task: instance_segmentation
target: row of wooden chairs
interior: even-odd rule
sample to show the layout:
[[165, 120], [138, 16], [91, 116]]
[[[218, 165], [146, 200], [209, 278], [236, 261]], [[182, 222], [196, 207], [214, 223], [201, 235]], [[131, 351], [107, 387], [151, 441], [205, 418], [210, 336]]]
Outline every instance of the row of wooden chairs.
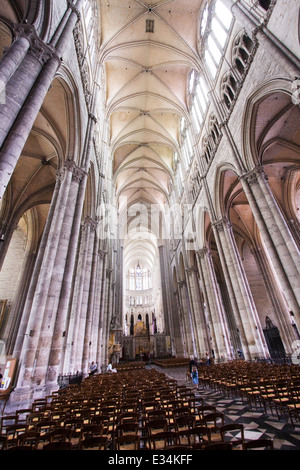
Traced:
[[[57, 391], [50, 396], [33, 402], [31, 408], [18, 411], [15, 416], [2, 417], [0, 446], [5, 449], [26, 447], [32, 449], [41, 449], [50, 450], [55, 448], [78, 449], [115, 449], [119, 450], [140, 448], [147, 449], [169, 448], [171, 446], [205, 449], [212, 445], [229, 445], [233, 448], [237, 448], [237, 443], [227, 442], [225, 431], [227, 431], [224, 414], [218, 413], [215, 407], [205, 406], [203, 400], [195, 397], [193, 391], [185, 386], [178, 386], [177, 382], [158, 372], [136, 370], [130, 373], [126, 371], [115, 374], [102, 374], [88, 378], [79, 385], [71, 385], [65, 389]], [[245, 445], [243, 426], [237, 424], [235, 430], [240, 436], [240, 446]]]
[[220, 364], [209, 367], [199, 367], [199, 381], [202, 386], [211, 388], [215, 391], [225, 396], [229, 396], [240, 397], [244, 403], [248, 404], [250, 408], [261, 408], [266, 412], [276, 413], [279, 420], [282, 417], [294, 427], [300, 423], [300, 367], [294, 364], [287, 364], [277, 365], [265, 363], [248, 363], [244, 361], [238, 361], [227, 364]]
[[[98, 436], [88, 436], [89, 440], [93, 438], [95, 443], [97, 437], [101, 437], [101, 447], [106, 448], [114, 437], [113, 442], [122, 437], [118, 435], [119, 427], [133, 419], [132, 412], [138, 413], [136, 419], [140, 421], [140, 412], [144, 415], [151, 406], [150, 400], [156, 400], [157, 405], [161, 390], [161, 397], [168, 393], [172, 396], [187, 400], [188, 396], [183, 394], [183, 390], [177, 388], [176, 381], [166, 379], [165, 374], [153, 373], [145, 374], [135, 370], [128, 374], [124, 372], [118, 374], [118, 380], [108, 375], [86, 380], [82, 386], [74, 385], [70, 386], [65, 390], [60, 390], [48, 397], [34, 401], [31, 408], [17, 411], [15, 415], [1, 417], [1, 446], [8, 449], [16, 445], [21, 446], [27, 444], [32, 448], [51, 448], [57, 445], [79, 448], [83, 447], [86, 439], [83, 434], [88, 426], [98, 426]], [[156, 388], [151, 391], [150, 385]], [[135, 381], [131, 380], [134, 375]]]

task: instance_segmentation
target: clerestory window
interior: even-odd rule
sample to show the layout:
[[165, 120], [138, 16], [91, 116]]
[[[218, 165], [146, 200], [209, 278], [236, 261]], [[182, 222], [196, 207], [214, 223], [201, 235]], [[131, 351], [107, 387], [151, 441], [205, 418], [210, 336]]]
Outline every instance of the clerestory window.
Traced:
[[[205, 31], [204, 31], [207, 36], [206, 41], [206, 45], [204, 53], [204, 58], [213, 79], [216, 75], [223, 55], [233, 18], [231, 13], [221, 0], [217, 0], [214, 5], [211, 11], [211, 21], [206, 21]], [[202, 29], [203, 27], [203, 17], [202, 19]]]

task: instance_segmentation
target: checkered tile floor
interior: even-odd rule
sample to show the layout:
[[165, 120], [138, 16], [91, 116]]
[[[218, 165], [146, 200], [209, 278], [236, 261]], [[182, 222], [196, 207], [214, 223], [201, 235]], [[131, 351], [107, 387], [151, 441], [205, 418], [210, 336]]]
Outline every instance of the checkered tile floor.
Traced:
[[[205, 387], [201, 387], [196, 392], [196, 396], [203, 398], [205, 405], [211, 405], [216, 406], [217, 411], [224, 413], [226, 423], [238, 422], [244, 424], [245, 428], [245, 436], [247, 440], [261, 438], [272, 438], [274, 443], [274, 450], [300, 450], [300, 422], [294, 429], [290, 423], [282, 416], [279, 420], [276, 415], [272, 416], [271, 412], [265, 413], [263, 409], [252, 409], [239, 398], [229, 398], [225, 397], [211, 389]], [[175, 368], [163, 369], [157, 368], [167, 375], [177, 381], [179, 385], [185, 384], [190, 387], [192, 385], [186, 381], [186, 368]]]

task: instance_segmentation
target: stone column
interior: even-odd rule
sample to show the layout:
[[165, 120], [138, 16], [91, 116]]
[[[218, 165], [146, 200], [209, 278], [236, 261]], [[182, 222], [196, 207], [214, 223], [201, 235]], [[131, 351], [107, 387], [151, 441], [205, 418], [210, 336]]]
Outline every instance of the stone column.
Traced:
[[300, 327], [300, 287], [299, 282], [300, 260], [300, 255], [289, 229], [277, 205], [271, 192], [262, 169], [258, 168], [242, 176], [241, 181], [263, 241], [277, 275], [286, 301], [290, 310], [294, 312], [296, 324]]
[[245, 359], [251, 359], [257, 357], [265, 356], [267, 350], [260, 322], [240, 257], [237, 249], [231, 224], [228, 219], [225, 218], [213, 224], [213, 225], [218, 252], [223, 254], [221, 259], [224, 274], [232, 303], [234, 307], [236, 325], [241, 335], [241, 339], [244, 351]]
[[83, 337], [82, 341], [81, 368], [84, 374], [88, 373], [89, 367], [89, 353], [91, 341], [92, 306], [93, 300], [93, 262], [95, 245], [96, 223], [93, 219], [87, 218], [85, 222], [89, 224], [90, 236], [89, 236], [87, 264], [85, 270], [85, 278], [82, 302], [80, 310], [80, 315], [84, 318], [82, 330]]
[[102, 357], [103, 362], [106, 367], [109, 359], [108, 354], [108, 344], [104, 343], [107, 337], [109, 340], [109, 327], [111, 316], [112, 295], [113, 275], [113, 270], [110, 268], [106, 268], [106, 277], [105, 288], [104, 305], [103, 326], [102, 333], [103, 349], [104, 349]]
[[99, 364], [98, 347], [99, 342], [99, 335], [101, 328], [101, 313], [102, 303], [103, 281], [103, 269], [105, 257], [105, 253], [99, 249], [95, 249], [94, 256], [94, 264], [95, 264], [93, 280], [93, 293], [94, 291], [93, 299], [92, 312], [91, 339], [91, 344], [89, 362], [94, 361], [98, 364], [98, 368], [101, 366], [101, 360]]
[[183, 341], [181, 333], [181, 327], [182, 329], [180, 314], [180, 307], [178, 303], [177, 293], [175, 296], [173, 290], [174, 289], [167, 257], [167, 248], [165, 244], [159, 246], [160, 269], [161, 277], [162, 296], [165, 322], [165, 331], [168, 336], [170, 336], [172, 353], [173, 354], [184, 355], [183, 345]]
[[65, 361], [69, 365], [69, 370], [74, 373], [78, 370], [82, 373], [82, 364], [83, 344], [85, 335], [85, 331], [87, 310], [87, 298], [89, 290], [89, 283], [91, 271], [91, 258], [93, 250], [94, 236], [94, 222], [90, 217], [86, 217], [81, 227], [80, 248], [78, 256], [74, 291], [68, 330], [68, 343], [71, 344], [69, 360]]
[[186, 268], [187, 278], [191, 300], [192, 312], [193, 312], [192, 321], [192, 327], [194, 331], [195, 341], [195, 356], [199, 358], [201, 357], [201, 351], [204, 353], [206, 350], [204, 338], [205, 334], [205, 324], [204, 311], [203, 306], [201, 300], [201, 296], [198, 278], [198, 271], [196, 267], [192, 267], [190, 268]]
[[189, 356], [197, 356], [197, 352], [195, 340], [194, 330], [192, 322], [191, 313], [190, 303], [188, 293], [186, 280], [178, 281], [178, 287], [180, 302], [182, 309], [183, 322], [185, 330], [186, 344], [186, 351]]
[[[199, 268], [199, 272], [202, 283], [206, 309], [208, 318], [203, 320], [203, 330], [205, 334], [204, 339], [204, 345], [203, 356], [206, 351], [211, 351], [213, 348], [217, 360], [223, 357], [225, 358], [230, 357], [228, 342], [228, 334], [227, 321], [224, 315], [217, 285], [213, 264], [209, 250], [205, 247], [197, 252], [197, 260]], [[209, 332], [208, 329], [207, 320], [209, 323]]]
[[25, 57], [29, 49], [30, 45], [30, 41], [26, 34], [21, 34], [21, 29], [22, 27], [25, 33], [26, 29], [26, 25], [18, 25], [18, 29], [16, 29], [16, 35], [15, 39], [10, 47], [6, 52], [1, 59], [0, 64], [0, 82], [3, 87], [5, 87], [10, 79], [14, 74]]
[[[86, 331], [84, 339], [83, 359], [82, 362], [83, 364], [82, 369], [84, 373], [88, 372], [90, 363], [96, 359], [96, 355], [92, 353], [94, 352], [94, 343], [93, 345], [94, 337], [93, 331], [95, 327], [94, 309], [95, 307], [96, 293], [99, 288], [96, 283], [97, 281], [98, 257], [97, 241], [96, 232], [95, 232], [93, 249], [92, 253], [91, 268], [91, 273], [89, 289], [88, 296], [87, 316]], [[99, 322], [99, 316], [98, 319]]]
[[0, 268], [1, 270], [11, 241], [15, 231], [18, 227], [18, 221], [15, 221], [15, 217], [14, 219], [8, 221], [7, 224], [5, 221], [4, 223], [1, 231], [4, 238], [1, 240], [0, 249]]
[[273, 317], [277, 326], [282, 334], [282, 338], [285, 345], [285, 349], [287, 353], [291, 353], [291, 345], [295, 339], [295, 334], [294, 329], [292, 326], [292, 320], [286, 304], [282, 298], [281, 292], [272, 270], [267, 256], [263, 248], [259, 248], [251, 251], [258, 265], [263, 277], [268, 295], [271, 301], [273, 308]]
[[83, 207], [87, 180], [87, 173], [82, 169], [82, 175], [78, 174], [76, 178], [79, 178], [79, 189], [76, 204], [71, 235], [70, 238], [67, 259], [63, 279], [59, 303], [52, 341], [47, 376], [47, 382], [56, 384], [58, 373], [63, 371], [63, 365], [65, 357], [66, 343], [68, 324], [69, 305], [71, 296], [74, 273], [80, 228]]
[[116, 277], [115, 290], [114, 303], [112, 315], [114, 319], [118, 326], [115, 330], [115, 343], [119, 345], [123, 344], [122, 343], [123, 323], [123, 248], [119, 239], [116, 244], [116, 271], [115, 269]]
[[[69, 3], [72, 8], [69, 18], [56, 44], [46, 45], [34, 32], [31, 26], [31, 47], [18, 68], [11, 78], [7, 83], [6, 91], [7, 99], [7, 104], [1, 106], [0, 113], [0, 143], [1, 147], [0, 156], [0, 198], [2, 198], [33, 125], [51, 84], [61, 63], [61, 57], [67, 43], [72, 38], [71, 34], [78, 18], [79, 12], [75, 9], [73, 4]], [[76, 5], [79, 9], [84, 0], [78, 0]]]
[[[104, 328], [105, 302], [106, 286], [106, 277], [107, 257], [104, 251], [100, 250], [100, 260], [101, 278], [102, 276], [101, 285], [101, 292], [99, 298], [99, 313], [96, 309], [95, 315], [99, 314], [99, 327], [97, 333], [97, 363], [99, 366], [105, 364], [105, 356], [106, 344], [103, 344], [105, 340], [104, 336], [103, 338]], [[99, 286], [100, 289], [100, 283]]]
[[170, 336], [170, 333], [173, 329], [172, 324], [173, 320], [173, 316], [168, 313], [172, 311], [172, 307], [170, 295], [169, 274], [166, 268], [167, 266], [165, 258], [165, 252], [166, 250], [164, 245], [160, 245], [158, 249], [159, 250], [160, 266], [160, 271], [162, 283], [162, 298], [165, 321], [166, 334]]
[[[20, 369], [17, 386], [19, 394], [23, 391], [28, 395], [37, 387], [35, 391], [44, 389], [48, 378], [46, 374], [51, 350], [51, 344], [54, 339], [53, 335], [58, 321], [62, 322], [63, 318], [57, 317], [63, 281], [70, 245], [73, 224], [77, 208], [81, 212], [82, 207], [78, 202], [79, 189], [81, 184], [86, 185], [86, 173], [72, 162], [68, 160], [60, 174], [60, 186], [54, 209], [51, 213], [51, 220], [48, 227], [46, 227], [47, 239], [43, 246], [43, 250], [40, 255], [42, 260], [38, 261], [40, 269], [37, 275], [36, 285], [28, 314], [28, 323], [19, 359]], [[49, 374], [51, 375], [51, 368]]]
[[21, 110], [44, 65], [54, 56], [54, 48], [46, 44], [37, 36], [34, 26], [25, 24], [20, 24], [15, 27], [15, 33], [16, 39], [1, 61], [0, 75], [5, 87], [5, 100], [4, 104], [0, 105], [0, 147], [4, 144], [7, 135]]
[[173, 319], [174, 323], [174, 328], [171, 334], [171, 338], [173, 338], [174, 344], [173, 353], [178, 356], [182, 356], [186, 357], [188, 356], [187, 345], [187, 340], [184, 319], [184, 314], [180, 299], [180, 294], [176, 289], [174, 292], [174, 302], [176, 309], [175, 318]]
[[24, 338], [25, 338], [27, 334], [26, 332], [30, 313], [39, 276], [45, 252], [52, 223], [56, 209], [56, 204], [58, 199], [61, 183], [61, 177], [59, 172], [56, 179], [56, 183], [51, 203], [39, 248], [33, 272], [31, 278], [29, 288], [27, 293], [26, 300], [22, 314], [22, 317], [20, 322], [19, 329], [13, 352], [14, 357], [20, 358]]

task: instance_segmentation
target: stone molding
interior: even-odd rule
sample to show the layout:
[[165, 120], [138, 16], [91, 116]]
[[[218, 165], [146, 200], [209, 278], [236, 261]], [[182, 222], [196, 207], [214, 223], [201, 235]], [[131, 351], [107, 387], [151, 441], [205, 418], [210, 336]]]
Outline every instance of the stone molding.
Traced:
[[57, 177], [61, 183], [64, 179], [65, 175], [67, 171], [71, 171], [72, 173], [72, 180], [79, 182], [82, 181], [83, 178], [87, 173], [84, 169], [76, 165], [76, 163], [72, 160], [66, 160], [64, 163], [63, 167], [57, 170]]
[[27, 39], [30, 45], [29, 53], [39, 61], [42, 66], [49, 61], [52, 57], [56, 58], [60, 63], [60, 59], [56, 55], [54, 46], [47, 44], [41, 39], [39, 38], [37, 34], [34, 26], [29, 24], [23, 23], [25, 24], [19, 24], [15, 25], [14, 30], [15, 40], [19, 37], [23, 37]]
[[81, 19], [81, 14], [79, 10], [73, 2], [72, 0], [67, 0], [68, 5], [69, 9], [70, 7], [73, 13], [74, 12], [77, 16], [79, 22]]
[[242, 179], [243, 179], [251, 186], [258, 184], [259, 184], [258, 178], [260, 176], [266, 179], [266, 178], [263, 167], [255, 167], [255, 168], [244, 174], [239, 178]]

